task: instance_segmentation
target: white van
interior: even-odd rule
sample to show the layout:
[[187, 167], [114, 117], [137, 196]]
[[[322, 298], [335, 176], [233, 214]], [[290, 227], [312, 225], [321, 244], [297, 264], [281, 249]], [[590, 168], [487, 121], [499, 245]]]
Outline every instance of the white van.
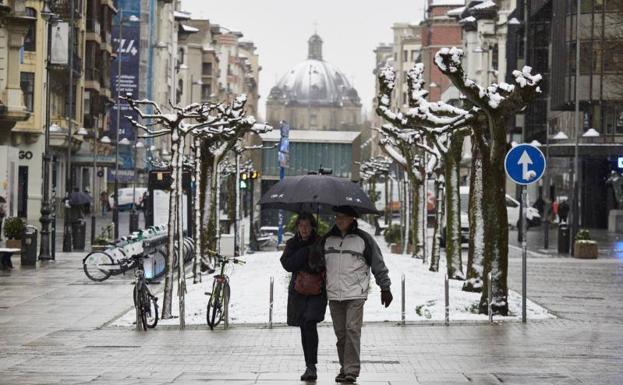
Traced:
[[[139, 205], [142, 199], [143, 194], [148, 190], [144, 187], [136, 187], [135, 195], [133, 194], [134, 190], [131, 186], [126, 188], [118, 188], [119, 194], [119, 209], [120, 211], [131, 208], [132, 201], [134, 196], [134, 201], [135, 205]], [[114, 200], [114, 192], [109, 195], [109, 204], [111, 208], [114, 208], [115, 203]]]
[[[469, 235], [469, 221], [468, 214], [469, 192], [469, 186], [460, 186], [460, 197], [461, 211], [460, 215], [461, 225], [461, 243], [468, 243]], [[519, 213], [520, 203], [516, 200], [507, 194], [506, 195], [506, 203], [508, 222], [509, 227], [519, 227]], [[537, 209], [526, 204], [524, 206], [524, 212], [527, 219], [527, 223], [528, 227], [538, 225], [540, 222], [540, 215]], [[445, 247], [446, 227], [446, 219], [444, 214], [443, 224], [440, 242], [441, 247]]]

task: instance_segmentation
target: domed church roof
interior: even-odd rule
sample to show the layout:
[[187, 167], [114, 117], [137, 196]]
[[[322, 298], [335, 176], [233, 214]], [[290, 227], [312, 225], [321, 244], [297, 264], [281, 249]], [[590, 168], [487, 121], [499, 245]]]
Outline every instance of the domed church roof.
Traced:
[[295, 66], [285, 74], [271, 90], [269, 100], [275, 102], [282, 102], [286, 104], [321, 105], [332, 105], [339, 106], [346, 104], [360, 105], [360, 99], [357, 92], [343, 73], [322, 59], [322, 39], [315, 33], [308, 41], [308, 59]]

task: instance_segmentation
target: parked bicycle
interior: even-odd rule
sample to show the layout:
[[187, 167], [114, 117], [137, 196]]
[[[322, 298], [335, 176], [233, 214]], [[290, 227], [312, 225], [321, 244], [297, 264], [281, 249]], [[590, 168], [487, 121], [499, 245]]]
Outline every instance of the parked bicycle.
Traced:
[[130, 259], [134, 261], [136, 267], [135, 274], [136, 279], [133, 292], [134, 303], [137, 317], [137, 328], [141, 328], [141, 326], [145, 332], [148, 328], [153, 328], [157, 325], [158, 319], [158, 308], [157, 297], [152, 294], [147, 285], [144, 273], [143, 264], [143, 259], [146, 258], [142, 255], [133, 255]]
[[230, 295], [229, 277], [225, 273], [225, 268], [228, 263], [241, 264], [247, 263], [245, 261], [237, 258], [231, 258], [223, 256], [215, 252], [210, 251], [211, 254], [215, 256], [217, 264], [220, 264], [220, 274], [214, 275], [214, 278], [211, 292], [204, 293], [210, 297], [207, 306], [206, 316], [208, 325], [212, 331], [222, 320], [227, 311], [229, 303]]

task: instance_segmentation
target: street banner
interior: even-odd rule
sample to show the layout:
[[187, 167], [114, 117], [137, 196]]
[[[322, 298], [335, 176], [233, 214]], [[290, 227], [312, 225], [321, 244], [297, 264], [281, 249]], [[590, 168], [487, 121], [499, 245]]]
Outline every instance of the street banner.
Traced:
[[52, 26], [51, 50], [50, 54], [51, 56], [50, 63], [56, 65], [68, 65], [69, 61], [69, 24], [66, 22], [58, 22]]
[[[140, 2], [132, 0], [119, 0], [118, 5], [120, 10], [114, 18], [112, 27], [113, 45], [113, 51], [118, 55], [117, 60], [120, 60], [120, 74], [119, 72], [119, 62], [115, 61], [111, 66], [111, 86], [112, 94], [116, 101], [118, 90], [121, 96], [131, 95], [135, 99], [139, 99], [140, 63], [140, 22], [131, 20], [140, 20]], [[116, 138], [116, 131], [119, 126], [119, 141], [126, 137], [134, 145], [136, 137], [135, 129], [126, 116], [138, 120], [137, 114], [131, 109], [127, 103], [120, 101], [120, 106], [115, 103], [111, 108], [107, 135], [112, 138]], [[135, 150], [133, 146], [120, 146], [119, 151], [120, 158], [119, 163], [119, 181], [123, 183], [132, 182], [133, 173], [125, 173], [120, 170], [134, 170], [134, 158], [131, 153]], [[114, 181], [115, 175], [109, 167], [108, 181]], [[120, 121], [117, 125], [117, 107], [120, 107]]]

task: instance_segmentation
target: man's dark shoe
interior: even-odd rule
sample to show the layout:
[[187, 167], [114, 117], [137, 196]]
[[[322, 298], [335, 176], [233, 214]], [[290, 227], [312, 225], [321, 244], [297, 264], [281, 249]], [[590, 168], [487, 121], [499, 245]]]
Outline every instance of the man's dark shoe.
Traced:
[[335, 377], [335, 382], [342, 383], [340, 382], [344, 382], [345, 374], [341, 372]]
[[308, 366], [306, 370], [303, 375], [300, 376], [301, 381], [315, 381], [317, 378], [317, 371], [315, 365], [311, 365], [313, 366]]
[[344, 383], [351, 384], [356, 382], [357, 376], [350, 374], [345, 374], [342, 382]]

